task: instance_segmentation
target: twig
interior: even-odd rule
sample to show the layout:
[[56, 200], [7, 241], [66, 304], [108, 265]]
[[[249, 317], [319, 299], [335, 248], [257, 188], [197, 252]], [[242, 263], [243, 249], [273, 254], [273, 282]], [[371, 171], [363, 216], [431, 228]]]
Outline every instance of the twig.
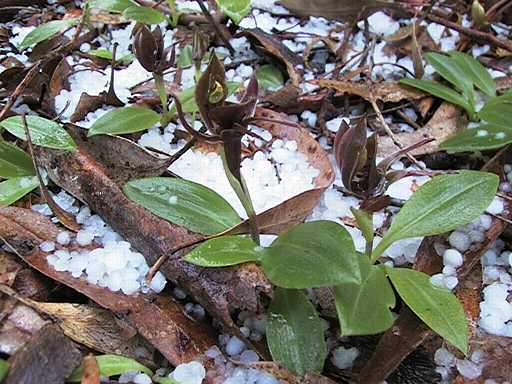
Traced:
[[490, 44], [504, 49], [512, 53], [512, 43], [502, 39], [500, 39], [490, 33], [484, 32], [461, 26], [455, 22], [449, 21], [441, 17], [431, 14], [427, 14], [426, 19], [433, 22], [440, 24], [464, 34], [477, 40], [481, 42], [486, 42]]
[[[374, 95], [370, 90], [370, 95], [369, 100], [376, 114], [378, 119], [388, 135], [392, 140], [393, 142], [398, 148], [403, 149], [404, 147], [402, 143], [400, 143], [385, 120], [377, 104]], [[426, 168], [422, 165], [421, 165], [415, 157], [409, 153], [406, 153], [406, 155], [409, 159], [411, 161], [420, 169], [424, 170]]]
[[220, 28], [218, 23], [213, 17], [208, 10], [204, 5], [203, 0], [196, 0], [201, 9], [201, 10], [206, 18], [213, 27], [217, 35], [222, 41], [233, 57], [235, 53], [235, 52], [234, 48], [232, 46], [229, 41]]
[[501, 0], [497, 2], [492, 6], [491, 6], [485, 14], [485, 17], [487, 21], [491, 21], [497, 16], [505, 11], [508, 7], [512, 6], [512, 2], [509, 1], [511, 0]]

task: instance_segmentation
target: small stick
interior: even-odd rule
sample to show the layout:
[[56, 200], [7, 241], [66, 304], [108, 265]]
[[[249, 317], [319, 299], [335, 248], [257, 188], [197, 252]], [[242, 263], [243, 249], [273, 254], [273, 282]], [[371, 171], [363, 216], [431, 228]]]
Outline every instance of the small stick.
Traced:
[[222, 41], [233, 57], [235, 53], [235, 51], [233, 47], [230, 43], [229, 41], [220, 28], [217, 21], [216, 21], [206, 8], [203, 2], [203, 0], [196, 0], [201, 9], [201, 10], [206, 18], [213, 27], [217, 35]]
[[[398, 148], [403, 149], [404, 147], [402, 143], [400, 143], [385, 120], [375, 100], [374, 94], [370, 91], [370, 95], [369, 100], [376, 114], [378, 119], [393, 142]], [[415, 157], [409, 153], [406, 153], [406, 155], [409, 159], [411, 161], [420, 169], [424, 170], [426, 168], [422, 165], [421, 165]]]

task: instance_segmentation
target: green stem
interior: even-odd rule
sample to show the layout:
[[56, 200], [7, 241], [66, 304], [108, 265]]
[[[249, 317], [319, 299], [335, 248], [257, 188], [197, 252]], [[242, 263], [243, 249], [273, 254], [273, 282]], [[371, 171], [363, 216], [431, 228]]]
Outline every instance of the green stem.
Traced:
[[254, 242], [258, 245], [260, 244], [258, 224], [257, 223], [257, 216], [255, 211], [250, 197], [249, 192], [242, 176], [240, 183], [231, 172], [228, 166], [227, 162], [224, 148], [222, 146], [220, 153], [222, 159], [224, 170], [230, 184], [243, 206], [247, 214], [251, 233], [251, 237]]
[[164, 80], [163, 75], [161, 74], [153, 73], [156, 87], [162, 104], [163, 110], [162, 116], [160, 121], [162, 128], [166, 127], [170, 122], [172, 117], [169, 111], [168, 106], [168, 98]]
[[383, 253], [393, 242], [393, 240], [389, 241], [385, 236], [377, 245], [375, 249], [373, 251], [371, 255], [371, 259], [370, 259], [372, 264], [376, 262], [378, 259]]

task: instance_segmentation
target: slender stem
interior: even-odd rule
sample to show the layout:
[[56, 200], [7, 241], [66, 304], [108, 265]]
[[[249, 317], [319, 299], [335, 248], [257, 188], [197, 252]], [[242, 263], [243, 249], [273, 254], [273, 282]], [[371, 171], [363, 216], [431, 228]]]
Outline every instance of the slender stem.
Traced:
[[161, 120], [161, 124], [162, 128], [166, 127], [171, 120], [172, 117], [169, 111], [168, 104], [168, 98], [164, 80], [163, 75], [161, 74], [154, 73], [155, 85], [159, 94], [163, 109]]
[[200, 7], [202, 12], [206, 18], [212, 26], [213, 27], [216, 34], [221, 40], [229, 51], [232, 56], [235, 54], [235, 51], [229, 40], [222, 31], [218, 23], [213, 17], [205, 6], [203, 2], [203, 0], [196, 0], [196, 1]]
[[254, 242], [258, 245], [260, 244], [258, 224], [257, 223], [257, 216], [255, 211], [246, 185], [242, 176], [240, 181], [236, 179], [234, 175], [231, 172], [227, 163], [224, 147], [221, 147], [220, 153], [222, 160], [224, 169], [229, 182], [243, 206], [247, 214], [250, 228], [251, 237]]

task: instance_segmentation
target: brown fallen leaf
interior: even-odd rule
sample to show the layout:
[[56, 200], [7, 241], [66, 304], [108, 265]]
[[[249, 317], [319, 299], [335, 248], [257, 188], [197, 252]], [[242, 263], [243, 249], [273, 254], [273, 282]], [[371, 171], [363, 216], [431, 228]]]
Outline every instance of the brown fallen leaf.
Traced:
[[88, 305], [79, 304], [38, 302], [24, 297], [6, 286], [0, 285], [0, 291], [29, 307], [54, 319], [67, 337], [93, 350], [108, 354], [117, 354], [131, 357], [148, 366], [155, 366], [152, 356], [154, 350], [134, 329], [121, 318], [116, 318], [111, 311]]
[[83, 373], [82, 377], [81, 384], [100, 384], [100, 372], [98, 364], [95, 356], [91, 354], [85, 357], [83, 361]]
[[[465, 125], [465, 120], [459, 108], [449, 103], [442, 103], [428, 123], [422, 128], [410, 133], [399, 133], [395, 135], [396, 139], [405, 146], [411, 145], [426, 138], [432, 137], [437, 139], [410, 152], [414, 156], [418, 156], [433, 153], [438, 151], [438, 145], [447, 138], [463, 129]], [[397, 148], [390, 137], [386, 136], [379, 137], [378, 155], [383, 157], [397, 150]]]
[[333, 89], [341, 95], [347, 94], [361, 97], [368, 101], [370, 101], [372, 95], [377, 100], [384, 102], [398, 102], [404, 100], [417, 100], [426, 96], [425, 93], [410, 87], [405, 87], [394, 81], [388, 81], [379, 83], [371, 84], [371, 92], [368, 84], [344, 80], [337, 80], [322, 79], [318, 80], [312, 80], [311, 83], [323, 87]]
[[[335, 173], [325, 151], [321, 147], [310, 135], [307, 130], [299, 126], [296, 127], [278, 123], [280, 122], [260, 121], [258, 125], [272, 133], [272, 136], [287, 140], [293, 140], [297, 143], [299, 152], [306, 155], [310, 164], [320, 171], [314, 182], [315, 188], [304, 192], [287, 200], [284, 202], [259, 214], [257, 218], [258, 224], [261, 232], [277, 234], [303, 221], [305, 217], [309, 215], [317, 204], [323, 193], [334, 181]], [[286, 115], [268, 109], [260, 108], [256, 109], [255, 117], [278, 121], [286, 121], [287, 117]], [[229, 233], [238, 233], [247, 232], [249, 221], [245, 221], [233, 228]]]
[[7, 375], [3, 381], [3, 384], [51, 384], [64, 383], [65, 380], [80, 363], [82, 354], [78, 349], [73, 342], [68, 339], [60, 330], [56, 325], [47, 325], [28, 343], [17, 352], [9, 361], [10, 367]]
[[[128, 296], [88, 283], [85, 278], [74, 278], [68, 273], [55, 271], [47, 262], [46, 258], [47, 254], [39, 250], [39, 245], [42, 241], [56, 239], [46, 234], [59, 230], [49, 219], [31, 211], [19, 208], [10, 208], [8, 213], [19, 212], [16, 217], [12, 218], [3, 215], [5, 208], [0, 208], [0, 234], [10, 246], [14, 248], [27, 264], [50, 278], [68, 286], [85, 295], [103, 307], [125, 316], [126, 321], [131, 324], [174, 365], [190, 361], [200, 356], [210, 347], [215, 344], [215, 340], [208, 334], [208, 327], [200, 326], [185, 316], [185, 312], [180, 304], [174, 302], [167, 297], [142, 294]], [[30, 216], [34, 217], [34, 222], [40, 222], [37, 229], [18, 224], [17, 217], [23, 217], [25, 221]], [[36, 235], [36, 231], [43, 232], [42, 238]]]
[[288, 73], [292, 83], [296, 86], [300, 84], [302, 77], [301, 71], [296, 67], [304, 64], [302, 59], [283, 44], [280, 40], [258, 28], [247, 29], [239, 34], [248, 38], [251, 42], [253, 44], [257, 43], [258, 49], [276, 58], [285, 64]]
[[103, 135], [99, 135], [87, 137], [87, 130], [71, 124], [66, 124], [68, 131], [73, 138], [81, 141], [85, 149], [104, 166], [104, 169], [108, 176], [117, 183], [121, 185], [132, 179], [154, 176], [158, 176], [166, 171], [172, 159], [171, 157], [163, 158], [155, 155], [130, 140], [119, 136]]

